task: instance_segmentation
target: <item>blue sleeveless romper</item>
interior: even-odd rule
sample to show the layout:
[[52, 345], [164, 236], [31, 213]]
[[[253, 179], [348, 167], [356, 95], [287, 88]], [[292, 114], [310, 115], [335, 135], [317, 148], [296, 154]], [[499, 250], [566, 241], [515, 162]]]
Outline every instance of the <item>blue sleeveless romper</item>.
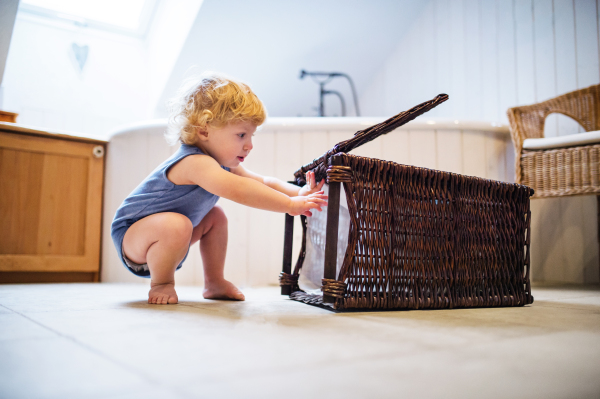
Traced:
[[[195, 228], [220, 198], [197, 185], [177, 185], [168, 180], [167, 175], [168, 170], [178, 162], [189, 155], [204, 154], [200, 149], [195, 146], [182, 144], [176, 153], [156, 168], [123, 202], [117, 211], [111, 226], [111, 236], [120, 258], [127, 269], [138, 276], [149, 278], [150, 273], [146, 265], [137, 265], [125, 258], [122, 249], [123, 238], [128, 228], [140, 219], [153, 214], [164, 212], [172, 212], [179, 213], [189, 218]], [[188, 254], [186, 253], [184, 260], [176, 268], [180, 269]], [[222, 166], [228, 172], [229, 168]]]

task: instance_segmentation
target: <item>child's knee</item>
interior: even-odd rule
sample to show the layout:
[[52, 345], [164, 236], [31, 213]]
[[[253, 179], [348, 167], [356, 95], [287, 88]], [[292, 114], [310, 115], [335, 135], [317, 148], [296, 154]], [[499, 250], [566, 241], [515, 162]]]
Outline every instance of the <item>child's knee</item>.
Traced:
[[189, 218], [183, 215], [174, 213], [169, 216], [168, 221], [164, 225], [164, 232], [167, 239], [175, 243], [189, 244], [191, 236], [193, 231], [193, 227], [192, 223]]
[[227, 217], [224, 211], [219, 205], [215, 205], [210, 212], [213, 226], [214, 225], [227, 225], [228, 221]]

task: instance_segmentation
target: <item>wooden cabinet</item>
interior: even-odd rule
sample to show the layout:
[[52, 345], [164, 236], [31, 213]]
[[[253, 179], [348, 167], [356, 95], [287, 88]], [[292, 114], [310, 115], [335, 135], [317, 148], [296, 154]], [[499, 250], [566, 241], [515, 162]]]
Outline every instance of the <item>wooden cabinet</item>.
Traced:
[[14, 113], [6, 111], [0, 110], [0, 121], [3, 122], [7, 122], [16, 123], [16, 119], [18, 115], [17, 113]]
[[104, 157], [107, 142], [24, 128], [14, 124], [0, 123], [0, 283], [19, 282], [98, 281], [100, 261], [102, 197], [103, 193]]

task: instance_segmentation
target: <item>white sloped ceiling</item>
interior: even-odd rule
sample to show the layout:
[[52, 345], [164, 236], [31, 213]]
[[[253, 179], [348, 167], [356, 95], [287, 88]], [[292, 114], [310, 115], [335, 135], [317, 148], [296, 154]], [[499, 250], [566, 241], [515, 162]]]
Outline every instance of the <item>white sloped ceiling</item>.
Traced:
[[[175, 92], [185, 77], [206, 70], [214, 70], [226, 73], [249, 83], [266, 105], [271, 116], [315, 116], [318, 103], [318, 85], [309, 79], [299, 80], [299, 70], [339, 71], [347, 73], [353, 78], [359, 93], [371, 80], [371, 76], [382, 65], [428, 1], [412, 0], [308, 0], [298, 1], [263, 0], [204, 0], [197, 17], [158, 102], [156, 117], [166, 116], [165, 103]], [[348, 83], [341, 79], [327, 87], [341, 91], [346, 99], [349, 115], [355, 115]], [[327, 102], [327, 115], [340, 114], [339, 101], [331, 97]]]

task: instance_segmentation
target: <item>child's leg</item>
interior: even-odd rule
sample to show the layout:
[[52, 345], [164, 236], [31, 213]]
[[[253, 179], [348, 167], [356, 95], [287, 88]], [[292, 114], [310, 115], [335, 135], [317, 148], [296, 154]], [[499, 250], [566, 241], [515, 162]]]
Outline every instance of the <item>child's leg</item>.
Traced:
[[147, 263], [151, 274], [151, 286], [148, 303], [157, 304], [173, 304], [179, 302], [174, 287], [174, 275], [176, 268], [185, 256], [189, 248], [193, 227], [191, 221], [182, 214], [166, 212], [151, 215], [136, 222], [127, 230], [123, 242], [123, 248], [125, 256], [135, 263], [142, 264]]
[[224, 212], [220, 206], [216, 205], [208, 213], [194, 230], [192, 236], [192, 244], [199, 240], [200, 242], [200, 250], [203, 262], [205, 283], [205, 287], [203, 295], [205, 299], [227, 299], [244, 300], [245, 298], [241, 291], [228, 281], [224, 279], [224, 270], [228, 236], [227, 219]]

